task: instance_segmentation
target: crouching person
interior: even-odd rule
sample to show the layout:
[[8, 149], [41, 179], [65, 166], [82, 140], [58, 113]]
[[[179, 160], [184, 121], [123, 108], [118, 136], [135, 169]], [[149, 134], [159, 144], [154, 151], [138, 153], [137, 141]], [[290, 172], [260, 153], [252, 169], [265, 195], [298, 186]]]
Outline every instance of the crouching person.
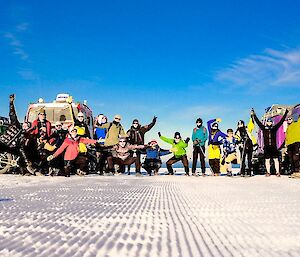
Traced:
[[152, 175], [152, 171], [154, 171], [154, 175], [158, 175], [158, 172], [161, 166], [162, 162], [160, 157], [172, 153], [168, 150], [164, 150], [160, 148], [156, 140], [152, 140], [148, 145], [149, 145], [145, 151], [144, 153], [146, 153], [146, 157], [144, 162], [143, 167], [147, 172], [149, 175], [150, 176]]
[[[127, 138], [125, 137], [120, 137], [119, 139], [119, 143], [116, 145], [112, 147], [112, 156], [109, 156], [107, 160], [109, 169], [111, 171], [114, 173], [114, 166], [116, 163], [119, 167], [119, 172], [117, 173], [124, 173], [125, 171], [125, 166], [130, 165], [134, 163], [136, 164], [137, 158], [135, 157], [130, 156], [130, 151], [138, 149], [143, 149], [146, 147], [143, 145], [131, 145], [131, 144], [127, 142]], [[136, 176], [141, 176], [141, 172], [137, 171]]]
[[227, 173], [227, 176], [232, 176], [232, 164], [237, 164], [237, 152], [236, 152], [238, 141], [234, 136], [233, 130], [232, 129], [228, 129], [227, 132], [227, 136], [223, 141], [223, 157], [221, 163], [222, 167], [221, 168], [222, 171], [224, 168]]
[[167, 166], [168, 171], [168, 175], [172, 175], [174, 174], [172, 166], [175, 162], [182, 161], [185, 170], [186, 176], [189, 176], [189, 165], [187, 157], [185, 147], [187, 149], [190, 138], [188, 138], [184, 141], [183, 141], [179, 132], [175, 132], [174, 137], [174, 139], [163, 137], [159, 131], [158, 134], [161, 140], [172, 145], [171, 151], [174, 155], [173, 157], [168, 160], [166, 164]]
[[65, 151], [64, 158], [64, 176], [69, 177], [71, 172], [74, 167], [78, 175], [86, 175], [88, 168], [88, 159], [85, 152], [80, 149], [84, 149], [86, 144], [96, 144], [98, 141], [81, 137], [77, 133], [77, 128], [72, 125], [69, 129], [69, 133], [67, 138], [66, 138], [61, 146], [54, 154], [49, 156], [46, 160], [50, 161], [57, 157]]

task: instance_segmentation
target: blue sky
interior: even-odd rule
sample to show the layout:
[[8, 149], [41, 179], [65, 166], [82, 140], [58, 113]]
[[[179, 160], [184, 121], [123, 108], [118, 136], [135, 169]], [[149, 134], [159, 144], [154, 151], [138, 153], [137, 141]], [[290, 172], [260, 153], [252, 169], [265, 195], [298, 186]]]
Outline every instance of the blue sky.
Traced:
[[260, 115], [264, 108], [274, 103], [287, 104], [295, 104], [299, 102], [300, 72], [300, 1], [282, 1], [152, 1], [9, 1], [0, 0], [0, 65], [1, 115], [7, 115], [7, 97], [12, 92], [17, 93], [17, 112], [23, 116], [29, 102], [35, 101], [40, 97], [52, 101], [58, 92], [68, 92], [78, 100], [87, 99], [95, 114], [104, 113], [111, 119], [114, 114], [118, 113], [122, 115], [125, 128], [129, 128], [132, 119], [137, 118], [144, 124], [150, 121], [154, 115], [158, 115], [158, 124], [146, 137], [150, 140], [159, 131], [168, 136], [173, 136], [174, 131], [180, 131], [184, 137], [190, 136], [196, 118], [200, 116], [206, 121], [210, 118], [221, 117], [223, 121], [220, 128], [236, 127], [236, 120], [248, 118], [250, 108], [254, 107]]

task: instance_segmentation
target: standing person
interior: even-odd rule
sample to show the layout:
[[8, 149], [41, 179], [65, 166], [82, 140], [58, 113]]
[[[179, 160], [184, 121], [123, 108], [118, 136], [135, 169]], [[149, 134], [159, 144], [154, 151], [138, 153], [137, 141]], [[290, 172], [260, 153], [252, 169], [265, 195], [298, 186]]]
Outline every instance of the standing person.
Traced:
[[86, 154], [80, 152], [80, 143], [83, 144], [96, 144], [97, 142], [98, 141], [82, 137], [77, 134], [77, 128], [73, 126], [72, 125], [69, 129], [69, 133], [67, 138], [64, 141], [60, 148], [52, 155], [48, 156], [47, 160], [50, 161], [57, 157], [61, 154], [64, 153], [64, 176], [69, 177], [72, 169], [75, 168], [78, 175], [84, 175], [87, 173], [88, 167], [88, 159], [86, 155]]
[[[52, 145], [56, 147], [57, 150], [61, 145], [62, 145], [68, 134], [68, 130], [63, 128], [63, 124], [60, 120], [55, 123], [55, 127], [52, 133], [50, 141]], [[64, 160], [62, 155], [60, 155], [52, 162], [49, 171], [49, 175], [57, 175], [59, 172], [59, 170], [63, 170], [64, 164]]]
[[41, 130], [39, 130], [43, 127], [47, 128], [46, 129], [46, 133], [48, 137], [48, 139], [51, 135], [51, 124], [46, 118], [46, 113], [45, 109], [41, 108], [39, 111], [38, 116], [38, 118], [32, 122], [31, 126], [32, 126], [30, 130], [32, 131], [31, 134], [36, 136], [39, 137], [40, 137], [40, 134], [39, 134]]
[[225, 139], [227, 135], [219, 130], [219, 125], [217, 124], [221, 122], [220, 118], [216, 119], [208, 120], [207, 125], [209, 133], [209, 139], [208, 143], [209, 149], [209, 164], [211, 168], [213, 174], [211, 175], [217, 175], [217, 177], [220, 173], [220, 164], [221, 152], [220, 145], [222, 145], [223, 139]]
[[276, 139], [277, 132], [280, 127], [283, 123], [288, 113], [288, 110], [285, 111], [285, 113], [279, 122], [275, 125], [273, 123], [272, 119], [268, 118], [266, 122], [266, 125], [263, 125], [261, 121], [260, 121], [255, 113], [255, 112], [252, 108], [251, 113], [251, 117], [253, 117], [255, 121], [262, 131], [263, 135], [264, 145], [264, 153], [266, 170], [267, 170], [266, 176], [270, 176], [270, 159], [273, 159], [275, 166], [276, 176], [280, 178], [280, 172], [279, 161], [278, 159], [280, 155], [280, 151], [277, 148], [277, 137]]
[[[124, 173], [125, 171], [125, 166], [128, 165], [135, 163], [137, 158], [135, 157], [130, 156], [130, 151], [137, 149], [143, 149], [146, 147], [143, 145], [132, 145], [128, 142], [126, 137], [120, 137], [119, 139], [119, 143], [113, 146], [112, 147], [112, 152], [113, 152], [112, 156], [108, 156], [108, 162], [109, 170], [114, 172], [114, 164], [120, 165], [119, 166], [119, 173]], [[137, 172], [135, 176], [141, 176], [141, 172]]]
[[97, 165], [96, 169], [99, 173], [99, 175], [103, 175], [104, 173], [104, 171], [105, 163], [109, 155], [109, 153], [107, 149], [103, 147], [104, 145], [107, 132], [107, 128], [103, 127], [101, 127], [102, 125], [107, 124], [108, 120], [106, 116], [102, 114], [99, 114], [96, 120], [95, 126], [94, 139], [98, 140], [99, 141], [99, 145], [96, 149]]
[[24, 176], [27, 172], [27, 171], [34, 175], [36, 170], [32, 167], [32, 162], [29, 160], [26, 149], [25, 143], [26, 139], [29, 135], [28, 128], [22, 128], [22, 126], [18, 119], [14, 105], [15, 95], [13, 94], [9, 96], [9, 112], [10, 124], [8, 128], [0, 137], [0, 152], [6, 152], [20, 156], [20, 166], [21, 172]]
[[160, 132], [158, 132], [158, 134], [161, 140], [172, 145], [172, 147], [170, 151], [175, 155], [166, 162], [167, 167], [168, 171], [168, 175], [174, 175], [174, 171], [173, 170], [172, 165], [177, 162], [180, 161], [182, 162], [185, 170], [185, 175], [189, 177], [189, 165], [185, 149], [188, 147], [188, 143], [190, 139], [191, 138], [187, 138], [184, 142], [179, 132], [175, 132], [174, 137], [173, 139], [162, 136]]
[[252, 132], [254, 128], [254, 121], [252, 117], [251, 116], [249, 122], [247, 126], [245, 126], [245, 122], [242, 120], [239, 121], [237, 125], [237, 129], [235, 133], [235, 134], [239, 141], [239, 148], [241, 161], [241, 166], [240, 173], [242, 177], [247, 173], [248, 176], [251, 176], [252, 162], [252, 157], [254, 144], [256, 144], [256, 141], [252, 134]]
[[114, 118], [113, 122], [110, 122], [102, 124], [97, 127], [102, 128], [107, 128], [106, 135], [104, 146], [109, 147], [109, 146], [113, 146], [119, 143], [119, 137], [127, 137], [127, 135], [125, 132], [123, 127], [120, 122], [121, 122], [122, 117], [118, 114], [114, 116]]
[[152, 141], [148, 143], [148, 146], [145, 151], [146, 155], [145, 161], [144, 162], [143, 167], [147, 172], [149, 175], [150, 177], [152, 173], [152, 171], [154, 171], [154, 175], [158, 175], [158, 172], [161, 166], [162, 162], [160, 157], [168, 154], [171, 153], [169, 150], [164, 150], [160, 148], [156, 140], [152, 140]]
[[286, 142], [287, 152], [289, 157], [289, 161], [291, 165], [292, 170], [292, 174], [293, 173], [291, 177], [300, 177], [299, 175], [300, 167], [300, 156], [299, 158], [300, 150], [300, 119], [298, 116], [298, 120], [296, 121], [295, 122], [293, 116], [289, 116], [287, 122], [288, 120], [288, 125], [286, 133]]
[[[156, 123], [157, 117], [154, 117], [151, 123], [147, 125], [143, 126], [142, 127], [137, 119], [135, 119], [133, 120], [131, 128], [127, 131], [127, 136], [128, 134], [130, 144], [137, 145], [143, 145], [145, 144], [144, 140], [145, 134], [146, 133], [151, 130]], [[138, 150], [136, 150], [136, 172], [140, 172], [141, 164], [141, 152]], [[128, 167], [128, 171], [130, 174], [130, 164]]]
[[70, 105], [71, 113], [72, 111], [72, 116], [74, 121], [74, 125], [77, 129], [77, 132], [78, 136], [84, 137], [87, 138], [91, 138], [90, 132], [86, 122], [85, 120], [85, 116], [84, 116], [83, 112], [79, 111], [76, 118], [73, 108], [72, 103], [73, 100], [72, 97], [69, 97], [67, 100], [67, 101]]
[[208, 138], [208, 136], [207, 129], [203, 126], [203, 122], [201, 118], [196, 119], [196, 126], [193, 130], [192, 136], [193, 146], [193, 158], [192, 171], [192, 175], [195, 176], [197, 162], [198, 156], [199, 155], [201, 165], [202, 175], [203, 176], [205, 176], [205, 144]]
[[223, 141], [223, 156], [221, 164], [224, 165], [227, 172], [227, 176], [232, 176], [232, 163], [235, 164], [237, 164], [237, 152], [236, 152], [238, 141], [234, 136], [233, 130], [232, 129], [228, 129], [227, 132], [227, 136]]

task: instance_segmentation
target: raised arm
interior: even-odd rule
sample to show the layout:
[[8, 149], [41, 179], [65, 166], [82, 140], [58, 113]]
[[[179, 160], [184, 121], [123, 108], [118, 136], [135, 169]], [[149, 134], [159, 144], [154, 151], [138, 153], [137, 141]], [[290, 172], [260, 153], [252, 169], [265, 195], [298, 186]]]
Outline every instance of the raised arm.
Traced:
[[167, 143], [172, 144], [173, 143], [173, 139], [169, 138], [167, 138], [161, 135], [160, 138], [161, 140]]
[[11, 96], [10, 94], [9, 110], [9, 115], [11, 124], [17, 126], [15, 127], [21, 128], [21, 125], [19, 121], [18, 120], [17, 115], [15, 110], [14, 101], [15, 98], [13, 94]]
[[260, 128], [261, 129], [263, 130], [264, 128], [264, 126], [258, 118], [255, 112], [253, 110], [251, 113], [251, 116]]
[[151, 123], [142, 127], [145, 133], [146, 132], [147, 132], [152, 129], [152, 128], [156, 123], [157, 117], [154, 117]]
[[276, 129], [277, 131], [284, 122], [287, 116], [288, 112], [287, 108], [282, 118], [281, 119], [274, 127], [275, 131]]
[[216, 122], [216, 119], [212, 119], [208, 121], [207, 124], [209, 135], [211, 132], [211, 127], [212, 123]]

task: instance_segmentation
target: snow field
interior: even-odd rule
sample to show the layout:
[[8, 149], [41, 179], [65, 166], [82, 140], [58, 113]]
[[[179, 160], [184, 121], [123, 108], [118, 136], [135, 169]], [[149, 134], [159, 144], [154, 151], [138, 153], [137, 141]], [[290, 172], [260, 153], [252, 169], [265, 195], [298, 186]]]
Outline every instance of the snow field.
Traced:
[[300, 256], [300, 181], [286, 178], [256, 176], [249, 178], [162, 176], [135, 178], [137, 177], [124, 175], [112, 177], [89, 176], [85, 177], [25, 177], [13, 175], [0, 175], [0, 256], [85, 256], [126, 256], [130, 257], [139, 256], [257, 256]]

